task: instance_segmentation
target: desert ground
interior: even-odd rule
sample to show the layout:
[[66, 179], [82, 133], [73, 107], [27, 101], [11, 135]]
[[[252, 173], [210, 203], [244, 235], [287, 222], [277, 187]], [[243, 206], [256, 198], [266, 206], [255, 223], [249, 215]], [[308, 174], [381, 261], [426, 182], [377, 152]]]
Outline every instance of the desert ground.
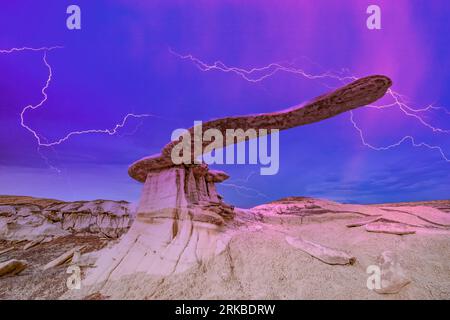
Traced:
[[[287, 198], [246, 210], [235, 208], [235, 216], [214, 232], [221, 245], [211, 256], [184, 265], [180, 270], [149, 273], [130, 266], [129, 270], [115, 277], [111, 275], [102, 281], [84, 282], [91, 274], [95, 274], [103, 267], [99, 257], [113, 253], [129, 231], [134, 219], [132, 206], [128, 203], [102, 200], [70, 203], [56, 200], [3, 196], [0, 200], [0, 266], [12, 261], [22, 261], [23, 266], [0, 269], [0, 299], [450, 299], [450, 201], [440, 201], [371, 205], [352, 205], [317, 199], [300, 197]], [[66, 282], [70, 274], [66, 270], [73, 264], [80, 265], [82, 284], [80, 289], [68, 289]], [[368, 267], [376, 265], [382, 272], [382, 289], [368, 289]], [[186, 249], [177, 259], [187, 259], [189, 255], [198, 255], [203, 241], [192, 233], [188, 241], [198, 246], [193, 254]], [[66, 253], [75, 248], [79, 248], [79, 255], [76, 262], [74, 256]], [[48, 268], [44, 267], [65, 254], [66, 258]], [[158, 258], [171, 261], [170, 251]]]

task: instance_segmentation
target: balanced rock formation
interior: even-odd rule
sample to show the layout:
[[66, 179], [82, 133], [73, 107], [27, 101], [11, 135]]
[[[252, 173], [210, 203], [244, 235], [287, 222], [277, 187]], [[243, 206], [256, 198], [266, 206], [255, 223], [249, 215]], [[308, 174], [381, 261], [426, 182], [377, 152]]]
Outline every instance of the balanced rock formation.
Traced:
[[[195, 159], [204, 152], [205, 141], [200, 151], [194, 147], [196, 138], [194, 133], [191, 137], [191, 163], [174, 164], [171, 157], [172, 150], [178, 141], [173, 141], [166, 145], [160, 154], [144, 158], [132, 164], [129, 168], [129, 175], [138, 181], [143, 182], [144, 186], [135, 221], [129, 231], [118, 244], [106, 250], [97, 263], [98, 267], [87, 276], [84, 285], [90, 288], [91, 295], [100, 289], [105, 296], [117, 293], [123, 281], [142, 281], [142, 277], [157, 279], [184, 272], [190, 268], [201, 265], [224, 250], [227, 244], [226, 222], [234, 217], [233, 207], [224, 203], [216, 191], [215, 184], [223, 181], [228, 178], [227, 173], [210, 170], [206, 164], [197, 164]], [[339, 114], [374, 102], [384, 95], [393, 82], [385, 76], [371, 76], [356, 81], [332, 92], [321, 96], [306, 104], [299, 105], [284, 111], [266, 114], [232, 117], [214, 120], [204, 123], [201, 134], [208, 129], [217, 129], [224, 135], [227, 129], [283, 130], [323, 120]], [[230, 142], [226, 139], [222, 144], [242, 142], [238, 139]], [[257, 137], [249, 137], [244, 135], [243, 140]], [[196, 128], [192, 128], [187, 131], [193, 133]]]

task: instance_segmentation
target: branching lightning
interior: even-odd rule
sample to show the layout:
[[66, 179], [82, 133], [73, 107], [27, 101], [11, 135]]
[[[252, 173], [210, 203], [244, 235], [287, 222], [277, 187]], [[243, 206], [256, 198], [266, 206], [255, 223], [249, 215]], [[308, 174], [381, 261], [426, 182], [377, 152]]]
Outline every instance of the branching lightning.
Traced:
[[261, 197], [269, 199], [269, 197], [265, 194], [256, 189], [243, 185], [244, 183], [248, 183], [251, 177], [257, 173], [253, 171], [249, 173], [245, 179], [235, 179], [227, 183], [223, 182], [219, 186], [229, 187], [233, 188], [237, 193], [246, 197]]
[[[118, 124], [109, 129], [94, 129], [73, 131], [60, 138], [50, 141], [27, 124], [24, 117], [28, 112], [44, 106], [48, 98], [47, 91], [52, 81], [53, 75], [53, 70], [47, 59], [50, 51], [64, 48], [60, 46], [51, 47], [25, 47], [6, 49], [0, 49], [0, 54], [12, 54], [26, 51], [37, 52], [43, 52], [43, 62], [48, 71], [48, 77], [41, 90], [42, 98], [36, 105], [29, 104], [20, 111], [20, 125], [32, 135], [36, 141], [39, 153], [50, 167], [58, 171], [58, 169], [50, 165], [47, 158], [41, 152], [40, 147], [53, 147], [61, 144], [76, 136], [91, 134], [99, 134], [116, 135], [120, 129], [124, 127], [130, 118], [156, 117], [151, 114], [139, 114], [127, 113]], [[190, 54], [182, 55], [169, 49], [172, 54], [181, 59], [192, 62], [197, 68], [203, 72], [216, 71], [235, 74], [250, 83], [259, 83], [281, 72], [293, 74], [311, 80], [336, 80], [345, 84], [358, 79], [357, 77], [333, 72], [328, 72], [315, 74], [309, 73], [289, 62], [282, 62], [272, 63], [262, 67], [248, 69], [236, 67], [231, 67], [220, 61], [209, 64]], [[386, 95], [393, 101], [384, 105], [370, 105], [366, 107], [376, 109], [397, 108], [406, 116], [413, 119], [432, 132], [438, 134], [449, 134], [450, 130], [434, 126], [423, 118], [422, 114], [434, 111], [450, 115], [450, 110], [432, 105], [417, 109], [410, 106], [401, 94], [389, 89]], [[358, 133], [362, 144], [375, 151], [385, 151], [398, 147], [408, 141], [414, 148], [425, 148], [439, 153], [443, 160], [450, 163], [450, 156], [446, 155], [441, 147], [417, 141], [417, 139], [410, 135], [405, 136], [393, 144], [385, 146], [375, 146], [367, 141], [363, 130], [354, 119], [354, 113], [350, 111], [350, 122]], [[233, 187], [238, 192], [244, 191], [264, 197], [268, 197], [255, 189], [241, 185], [248, 182], [253, 172], [248, 177], [239, 183], [221, 183], [226, 187]]]
[[350, 111], [350, 120], [354, 127], [358, 131], [361, 140], [364, 146], [368, 147], [376, 151], [386, 151], [393, 148], [400, 146], [404, 141], [410, 141], [413, 147], [425, 147], [432, 150], [437, 150], [441, 156], [446, 162], [450, 162], [450, 159], [446, 156], [441, 147], [437, 146], [430, 145], [426, 143], [420, 142], [422, 143], [417, 143], [414, 138], [414, 137], [409, 135], [404, 137], [396, 143], [386, 146], [380, 147], [376, 147], [368, 143], [365, 138], [362, 130], [357, 124], [354, 119], [353, 111]]
[[[31, 133], [38, 143], [38, 148], [43, 147], [52, 147], [60, 144], [75, 136], [89, 134], [102, 134], [115, 135], [119, 129], [123, 128], [129, 118], [141, 118], [155, 116], [151, 114], [137, 114], [129, 113], [125, 115], [120, 123], [116, 124], [112, 129], [93, 129], [78, 131], [74, 131], [67, 134], [63, 137], [50, 142], [39, 133], [26, 124], [25, 119], [25, 114], [28, 111], [35, 110], [43, 106], [46, 102], [48, 98], [47, 91], [52, 80], [53, 74], [52, 68], [47, 59], [47, 53], [55, 49], [61, 49], [61, 46], [54, 46], [52, 47], [43, 47], [35, 48], [29, 47], [13, 48], [5, 50], [0, 50], [0, 53], [4, 54], [8, 54], [16, 52], [29, 51], [40, 52], [44, 52], [43, 57], [43, 61], [48, 71], [48, 77], [43, 88], [41, 89], [42, 99], [35, 105], [29, 105], [22, 109], [20, 116], [20, 122], [21, 126]], [[48, 164], [48, 159], [44, 158]]]
[[169, 52], [181, 59], [185, 60], [189, 60], [194, 63], [196, 67], [202, 71], [210, 71], [215, 70], [227, 73], [235, 73], [245, 80], [254, 83], [260, 82], [274, 75], [279, 72], [284, 72], [296, 74], [311, 80], [326, 79], [330, 79], [330, 78], [341, 81], [352, 81], [358, 78], [351, 76], [339, 76], [330, 72], [314, 75], [315, 74], [310, 74], [303, 70], [295, 67], [287, 63], [272, 63], [264, 67], [254, 68], [248, 70], [246, 69], [235, 67], [229, 67], [220, 61], [216, 61], [213, 65], [209, 65], [190, 54], [182, 55], [169, 48]]
[[[208, 64], [190, 54], [182, 55], [169, 49], [172, 54], [181, 59], [190, 61], [201, 71], [206, 72], [215, 70], [227, 73], [233, 73], [245, 80], [252, 83], [258, 83], [274, 75], [278, 72], [284, 72], [294, 74], [311, 80], [330, 79], [337, 80], [345, 84], [358, 79], [356, 76], [350, 76], [342, 75], [332, 72], [328, 72], [317, 74], [312, 74], [307, 72], [288, 63], [272, 63], [262, 67], [247, 69], [235, 67], [230, 67], [218, 60], [212, 64]], [[373, 105], [366, 106], [369, 108], [381, 109], [397, 107], [403, 114], [416, 120], [422, 125], [434, 133], [449, 134], [450, 130], [441, 128], [434, 126], [425, 120], [420, 114], [432, 111], [441, 111], [450, 116], [450, 112], [446, 108], [430, 105], [424, 108], [416, 109], [408, 105], [402, 95], [389, 88], [387, 95], [393, 100], [389, 104], [377, 106]], [[443, 160], [450, 162], [449, 156], [446, 155], [440, 146], [432, 145], [422, 142], [417, 142], [413, 136], [404, 136], [398, 141], [390, 145], [381, 147], [376, 147], [367, 142], [363, 131], [358, 125], [354, 119], [354, 114], [350, 111], [350, 122], [358, 133], [361, 139], [363, 145], [377, 151], [385, 151], [399, 146], [405, 142], [409, 141], [413, 147], [418, 148], [424, 147], [439, 153]]]
[[4, 54], [15, 53], [13, 52], [32, 51], [46, 51], [44, 52], [50, 51], [56, 49], [61, 49], [64, 47], [60, 46], [53, 46], [51, 47], [41, 47], [37, 48], [27, 47], [16, 48], [6, 49], [0, 49], [0, 53]]
[[[223, 182], [219, 185], [226, 187], [230, 187], [243, 196], [251, 198], [252, 197], [261, 197], [269, 199], [269, 198], [266, 194], [262, 193], [256, 189], [239, 184], [231, 183], [225, 183]], [[241, 192], [244, 191], [248, 193]]]

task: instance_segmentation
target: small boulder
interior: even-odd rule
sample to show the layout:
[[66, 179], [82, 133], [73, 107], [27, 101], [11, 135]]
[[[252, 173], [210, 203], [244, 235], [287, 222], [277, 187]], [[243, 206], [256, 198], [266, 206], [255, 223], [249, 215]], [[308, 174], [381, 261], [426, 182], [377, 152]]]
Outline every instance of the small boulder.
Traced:
[[367, 232], [382, 233], [400, 235], [407, 235], [416, 233], [415, 229], [404, 224], [398, 223], [373, 222], [365, 225], [365, 228]]
[[13, 246], [2, 250], [0, 250], [0, 255], [7, 253], [15, 249], [15, 247]]
[[382, 218], [381, 214], [377, 216], [373, 216], [367, 217], [363, 219], [355, 220], [351, 222], [346, 225], [349, 228], [358, 227], [366, 225], [372, 223], [376, 222]]
[[380, 294], [392, 294], [397, 293], [405, 286], [411, 282], [406, 276], [403, 270], [398, 261], [397, 256], [393, 252], [389, 251], [384, 251], [377, 259], [377, 263], [380, 267], [381, 271], [381, 288], [375, 288], [375, 291]]
[[41, 236], [43, 237], [39, 237], [35, 240], [28, 242], [23, 248], [23, 250], [27, 250], [38, 245], [39, 244], [44, 241], [45, 237]]
[[356, 258], [344, 251], [339, 250], [323, 246], [322, 245], [305, 240], [299, 237], [295, 238], [296, 237], [286, 236], [286, 241], [292, 246], [301, 250], [323, 262], [332, 265], [349, 265], [355, 264]]
[[73, 258], [74, 254], [76, 255], [77, 259], [79, 259], [79, 254], [76, 253], [79, 252], [84, 248], [84, 246], [80, 246], [72, 249], [61, 255], [55, 259], [46, 264], [43, 268], [43, 270], [45, 270], [58, 266], [67, 262]]
[[28, 264], [26, 260], [19, 260], [14, 259], [1, 263], [0, 264], [0, 277], [7, 275], [14, 275], [18, 274], [26, 268]]

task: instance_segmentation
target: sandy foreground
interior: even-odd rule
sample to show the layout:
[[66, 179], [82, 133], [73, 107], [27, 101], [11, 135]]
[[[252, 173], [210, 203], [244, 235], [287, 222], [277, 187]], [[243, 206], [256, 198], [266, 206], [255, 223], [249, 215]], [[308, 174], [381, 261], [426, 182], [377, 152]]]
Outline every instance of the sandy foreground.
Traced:
[[[85, 279], [103, 267], [97, 259], [107, 252], [113, 253], [121, 239], [111, 239], [99, 234], [80, 233], [56, 237], [25, 250], [23, 248], [29, 241], [4, 239], [0, 241], [0, 252], [12, 247], [16, 248], [0, 255], [0, 263], [14, 259], [28, 261], [28, 267], [18, 274], [0, 277], [0, 299], [450, 299], [450, 232], [448, 224], [448, 202], [429, 202], [425, 203], [366, 206], [343, 205], [327, 201], [305, 198], [291, 198], [245, 210], [236, 210], [236, 218], [224, 226], [219, 235], [224, 247], [211, 258], [192, 265], [181, 272], [166, 273], [161, 275], [133, 271], [95, 284], [85, 284]], [[81, 266], [83, 280], [81, 289], [69, 290], [66, 285], [70, 261], [47, 270], [42, 270], [42, 266], [79, 244], [84, 245], [81, 256], [90, 256], [91, 262]], [[367, 283], [370, 276], [366, 269], [371, 266], [381, 266], [380, 257], [387, 252], [395, 258], [393, 263], [395, 267], [383, 273], [383, 279], [395, 285], [397, 280], [401, 283], [397, 293], [384, 294], [369, 289]], [[396, 211], [402, 226], [412, 232], [403, 235], [386, 233], [393, 230], [398, 233], [398, 222], [389, 220]], [[343, 254], [343, 262], [336, 264], [326, 263], [330, 255]], [[387, 212], [387, 217], [376, 222], [380, 209]], [[347, 264], [345, 256], [355, 258]], [[375, 224], [374, 231], [366, 226]]]

